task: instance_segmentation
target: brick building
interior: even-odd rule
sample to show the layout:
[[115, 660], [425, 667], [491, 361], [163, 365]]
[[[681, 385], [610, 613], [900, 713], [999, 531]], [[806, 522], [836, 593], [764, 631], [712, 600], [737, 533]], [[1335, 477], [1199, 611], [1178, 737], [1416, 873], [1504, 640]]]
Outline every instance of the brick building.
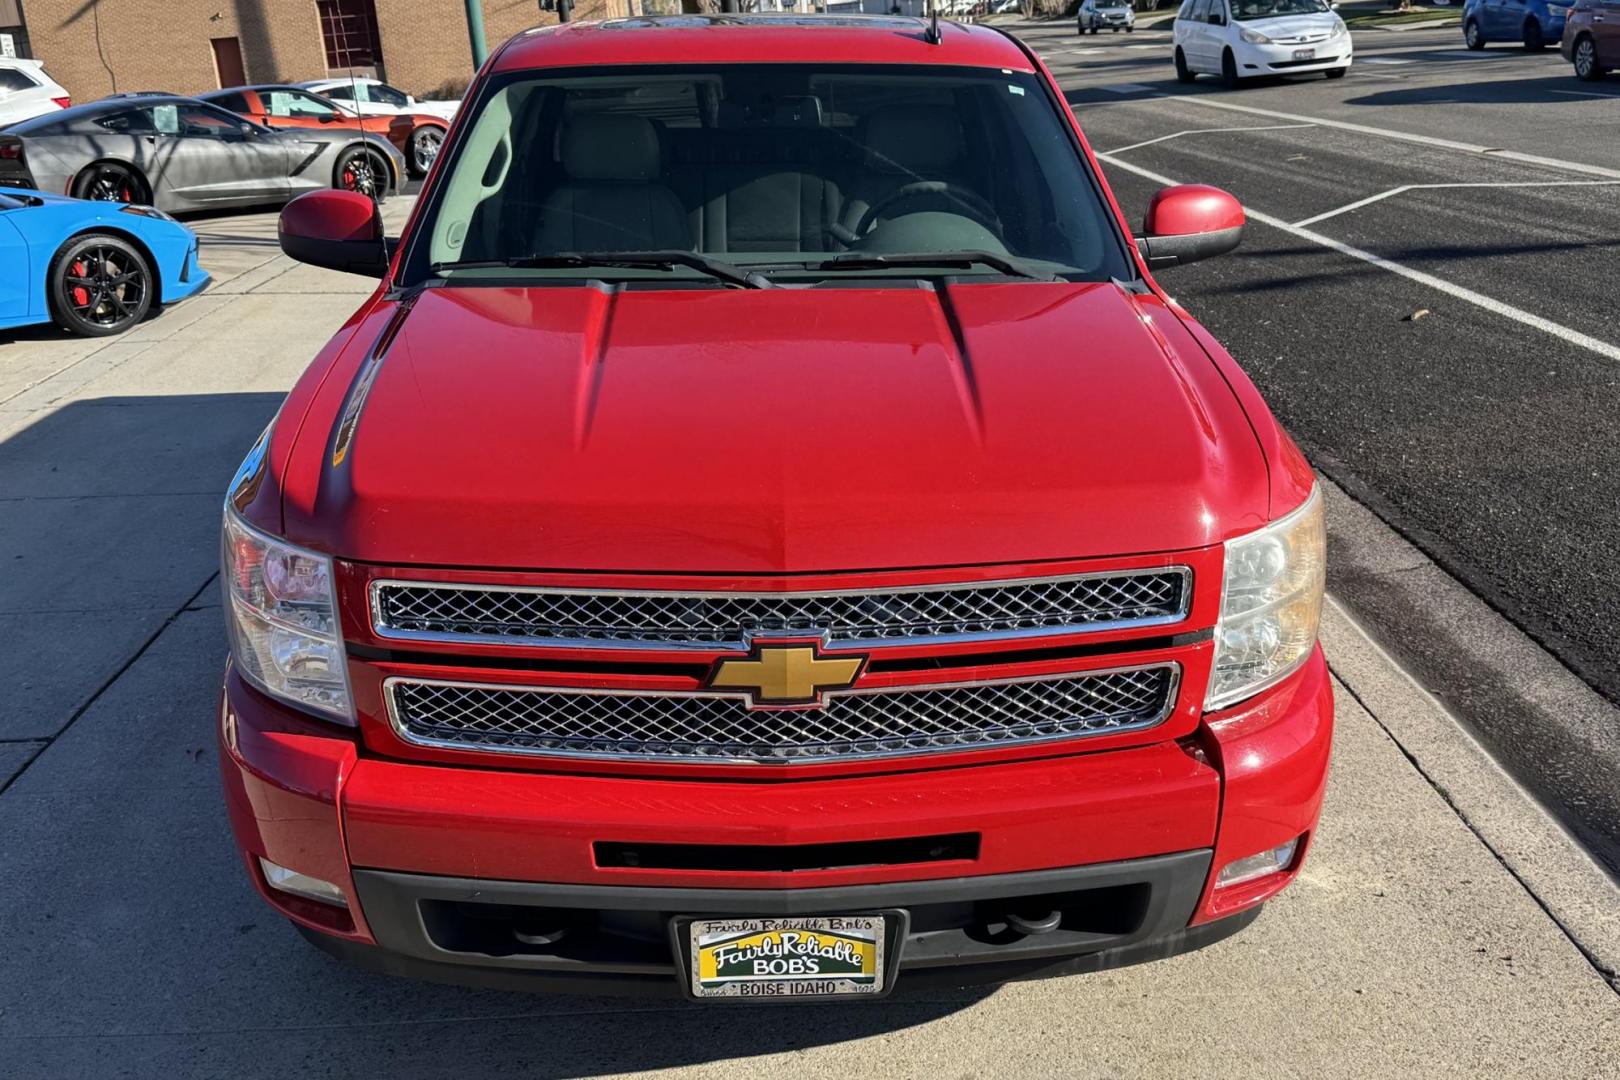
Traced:
[[[473, 72], [464, 0], [0, 0], [0, 14], [17, 8], [19, 34], [27, 49], [77, 101], [90, 101], [116, 91], [155, 90], [190, 93], [243, 82], [300, 81], [351, 72], [374, 74], [421, 97], [447, 84], [464, 84]], [[491, 50], [517, 31], [556, 21], [555, 13], [541, 11], [539, 0], [481, 0], [488, 44]], [[621, 16], [642, 0], [576, 0], [575, 19]]]

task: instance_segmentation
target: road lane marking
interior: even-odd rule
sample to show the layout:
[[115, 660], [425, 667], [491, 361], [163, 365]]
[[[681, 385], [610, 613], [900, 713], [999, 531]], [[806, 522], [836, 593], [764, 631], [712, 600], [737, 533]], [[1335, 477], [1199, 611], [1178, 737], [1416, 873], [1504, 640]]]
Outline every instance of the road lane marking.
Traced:
[[1620, 169], [1616, 169], [1466, 143], [1458, 141], [1337, 120], [1237, 104], [1200, 95], [1161, 95], [1159, 100], [1188, 102], [1214, 108], [1290, 121], [1307, 122], [1316, 125], [1475, 154], [1490, 153], [1490, 157], [1620, 180]]
[[1468, 60], [1487, 59], [1505, 59], [1514, 57], [1516, 54], [1500, 51], [1493, 52], [1484, 50], [1478, 51], [1450, 50], [1430, 53], [1431, 57]]
[[1381, 57], [1366, 57], [1358, 58], [1357, 62], [1364, 64], [1399, 65], [1406, 65], [1414, 63], [1416, 61], [1405, 59], [1401, 59], [1379, 56]]
[[[1537, 330], [1613, 361], [1620, 362], [1620, 346], [1604, 341], [1449, 281], [1361, 249], [1245, 206], [1246, 217], [1291, 235], [1369, 264]], [[1162, 185], [1173, 186], [1181, 182], [1105, 154], [1099, 154], [1100, 159]]]
[[1103, 152], [1107, 154], [1118, 154], [1188, 135], [1215, 133], [1258, 131], [1287, 130], [1314, 127], [1315, 125], [1307, 123], [1294, 124], [1185, 130]]
[[1547, 92], [1561, 95], [1594, 98], [1620, 98], [1620, 94], [1551, 89]]
[[1305, 219], [1292, 223], [1295, 228], [1302, 228], [1405, 192], [1415, 190], [1463, 188], [1504, 188], [1609, 186], [1620, 185], [1620, 180], [1591, 180], [1587, 181], [1468, 182], [1438, 183], [1402, 185]]

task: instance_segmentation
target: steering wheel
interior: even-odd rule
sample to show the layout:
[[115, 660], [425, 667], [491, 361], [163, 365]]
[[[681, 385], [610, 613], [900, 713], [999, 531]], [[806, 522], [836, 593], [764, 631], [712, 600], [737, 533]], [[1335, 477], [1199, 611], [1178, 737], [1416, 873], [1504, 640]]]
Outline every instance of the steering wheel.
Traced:
[[951, 212], [961, 213], [999, 236], [1003, 230], [999, 218], [992, 206], [976, 192], [948, 181], [919, 181], [906, 184], [871, 205], [862, 216], [854, 231], [855, 237], [864, 237], [882, 214], [897, 203], [929, 196], [941, 196], [958, 205], [953, 207]]

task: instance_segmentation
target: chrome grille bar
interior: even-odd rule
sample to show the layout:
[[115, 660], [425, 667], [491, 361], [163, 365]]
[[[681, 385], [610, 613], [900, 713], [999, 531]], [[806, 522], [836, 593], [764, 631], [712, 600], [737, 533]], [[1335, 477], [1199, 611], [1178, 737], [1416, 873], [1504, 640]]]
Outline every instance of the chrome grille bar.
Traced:
[[485, 684], [394, 677], [384, 682], [390, 722], [403, 741], [422, 746], [613, 760], [655, 760], [706, 763], [788, 763], [859, 759], [1004, 746], [1142, 730], [1160, 724], [1174, 708], [1181, 667], [1169, 662], [1144, 666], [1019, 679], [829, 693], [821, 706], [807, 709], [752, 709], [742, 697], [711, 692], [628, 691]]
[[372, 620], [377, 634], [388, 639], [631, 648], [743, 649], [752, 635], [776, 633], [824, 633], [831, 645], [854, 648], [878, 648], [888, 645], [1014, 638], [1170, 624], [1186, 618], [1192, 594], [1192, 572], [1185, 566], [1006, 581], [888, 589], [784, 593], [607, 591], [382, 580], [371, 583]]

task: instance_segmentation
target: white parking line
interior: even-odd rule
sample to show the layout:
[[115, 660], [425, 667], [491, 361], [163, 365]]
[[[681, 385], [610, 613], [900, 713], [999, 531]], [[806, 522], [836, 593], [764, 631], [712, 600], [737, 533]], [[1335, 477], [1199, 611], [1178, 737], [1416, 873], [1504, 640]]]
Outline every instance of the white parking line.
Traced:
[[1620, 170], [1462, 142], [1413, 133], [1330, 119], [1236, 104], [1202, 95], [1161, 95], [1158, 100], [1193, 103], [1207, 107], [1310, 124], [1458, 151], [1482, 154], [1488, 153], [1491, 157], [1613, 179], [1620, 179]]
[[1390, 197], [1412, 190], [1463, 188], [1575, 187], [1620, 185], [1620, 180], [1591, 180], [1584, 181], [1482, 182], [1463, 182], [1402, 185], [1305, 219], [1293, 223], [1294, 227], [1301, 228], [1363, 207]]
[[1572, 96], [1592, 98], [1620, 98], [1620, 94], [1551, 89], [1549, 93], [1567, 96]]
[[[1616, 362], [1620, 362], [1620, 347], [1433, 275], [1401, 264], [1245, 206], [1246, 217], [1299, 238], [1369, 264], [1537, 330]], [[1181, 182], [1108, 155], [1097, 155], [1108, 163], [1163, 185], [1172, 186]]]
[[1103, 153], [1110, 154], [1118, 154], [1189, 135], [1201, 134], [1281, 130], [1287, 130], [1312, 127], [1316, 125], [1306, 123], [1295, 124], [1184, 130], [1110, 150]]
[[1397, 65], [1407, 65], [1416, 62], [1412, 60], [1384, 57], [1360, 57], [1356, 62], [1362, 64]]
[[1459, 50], [1457, 51], [1442, 51], [1429, 54], [1431, 57], [1453, 59], [1473, 60], [1482, 59], [1505, 59], [1518, 55], [1502, 51], [1479, 51]]

